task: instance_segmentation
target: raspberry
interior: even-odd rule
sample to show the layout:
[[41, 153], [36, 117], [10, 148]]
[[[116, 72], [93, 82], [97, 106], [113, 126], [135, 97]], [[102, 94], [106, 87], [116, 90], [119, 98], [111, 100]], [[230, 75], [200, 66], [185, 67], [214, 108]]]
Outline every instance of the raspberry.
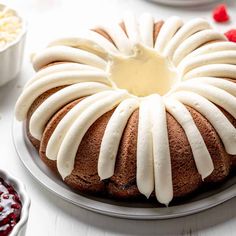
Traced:
[[225, 35], [228, 39], [228, 40], [232, 42], [236, 42], [236, 29], [232, 29], [228, 31], [225, 33]]
[[213, 11], [213, 17], [216, 22], [225, 22], [229, 21], [229, 17], [230, 18], [227, 11], [227, 6], [225, 4], [221, 4], [217, 6]]

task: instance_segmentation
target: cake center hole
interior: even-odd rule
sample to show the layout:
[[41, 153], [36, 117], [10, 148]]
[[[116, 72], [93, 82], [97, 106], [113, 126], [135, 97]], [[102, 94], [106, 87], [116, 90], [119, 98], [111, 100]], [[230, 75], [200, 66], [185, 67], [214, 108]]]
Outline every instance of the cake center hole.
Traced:
[[145, 47], [139, 44], [134, 46], [134, 51], [133, 55], [128, 56], [112, 55], [108, 64], [108, 68], [109, 78], [115, 83], [118, 88], [128, 90], [132, 94], [138, 96], [147, 96], [151, 94], [156, 93], [163, 95], [167, 93], [178, 81], [179, 77], [176, 69], [172, 63], [169, 59], [158, 54], [158, 52], [153, 49]]

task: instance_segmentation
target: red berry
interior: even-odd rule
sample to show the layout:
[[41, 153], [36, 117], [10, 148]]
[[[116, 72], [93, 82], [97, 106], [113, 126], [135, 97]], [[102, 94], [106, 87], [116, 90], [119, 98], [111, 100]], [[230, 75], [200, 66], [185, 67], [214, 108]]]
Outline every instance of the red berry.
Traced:
[[229, 21], [229, 17], [230, 18], [227, 11], [227, 6], [225, 4], [221, 4], [217, 6], [213, 11], [213, 17], [216, 22], [225, 22]]
[[8, 194], [4, 194], [3, 197], [3, 199], [9, 199], [9, 195]]
[[225, 33], [225, 35], [228, 39], [228, 40], [232, 42], [236, 42], [236, 29], [232, 29], [228, 31]]

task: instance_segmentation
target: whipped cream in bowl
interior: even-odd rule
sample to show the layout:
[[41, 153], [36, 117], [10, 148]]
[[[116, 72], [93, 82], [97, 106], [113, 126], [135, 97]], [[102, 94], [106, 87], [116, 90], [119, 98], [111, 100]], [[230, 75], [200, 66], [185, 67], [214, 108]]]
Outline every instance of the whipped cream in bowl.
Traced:
[[12, 9], [5, 5], [0, 4], [0, 75], [1, 73], [0, 82], [0, 87], [16, 77], [20, 70], [22, 64], [26, 32], [26, 24], [24, 20], [17, 12], [17, 11]]

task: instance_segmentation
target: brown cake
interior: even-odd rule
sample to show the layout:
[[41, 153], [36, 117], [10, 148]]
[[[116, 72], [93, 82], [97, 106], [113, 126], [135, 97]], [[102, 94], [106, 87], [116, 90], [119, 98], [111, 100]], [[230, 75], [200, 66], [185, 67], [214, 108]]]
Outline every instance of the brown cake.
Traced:
[[45, 49], [34, 55], [32, 62], [37, 73], [26, 85], [16, 105], [16, 118], [27, 122], [27, 137], [39, 152], [40, 157], [50, 169], [59, 175], [69, 187], [87, 193], [94, 193], [117, 198], [128, 199], [145, 195], [146, 197], [155, 196], [160, 203], [168, 205], [173, 198], [185, 196], [200, 188], [203, 183], [217, 183], [223, 181], [229, 174], [231, 168], [235, 165], [236, 145], [236, 44], [227, 41], [225, 37], [212, 28], [206, 20], [195, 19], [185, 23], [178, 17], [172, 17], [164, 21], [155, 21], [151, 15], [145, 13], [138, 20], [132, 15], [126, 15], [122, 23], [89, 30], [83, 37], [59, 39], [53, 42]]

